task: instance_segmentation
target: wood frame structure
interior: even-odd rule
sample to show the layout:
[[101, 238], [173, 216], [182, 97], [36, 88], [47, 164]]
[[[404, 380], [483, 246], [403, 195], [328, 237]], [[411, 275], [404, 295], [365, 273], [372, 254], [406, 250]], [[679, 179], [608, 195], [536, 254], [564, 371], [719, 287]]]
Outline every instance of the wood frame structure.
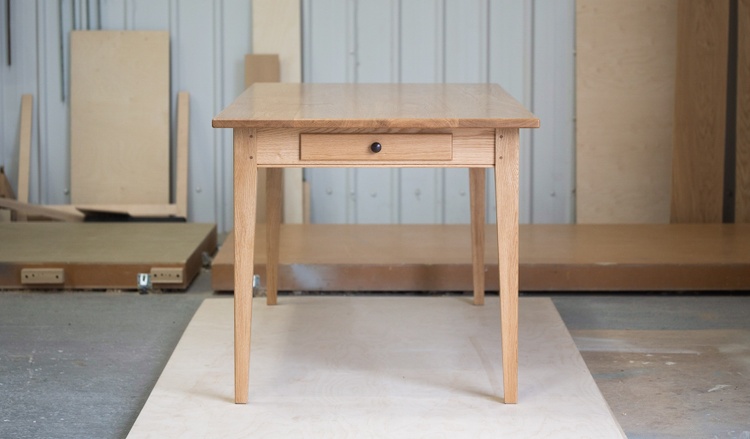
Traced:
[[[474, 179], [483, 180], [485, 168], [494, 168], [498, 220], [497, 225], [505, 403], [517, 403], [518, 267], [519, 128], [538, 128], [539, 120], [497, 85], [393, 84], [255, 84], [213, 119], [213, 128], [234, 128], [235, 288], [235, 402], [247, 404], [249, 365], [258, 169], [267, 167], [267, 214], [269, 218], [267, 248], [268, 304], [275, 304], [279, 238], [280, 196], [279, 174], [284, 167], [452, 167], [476, 168]], [[377, 155], [384, 147], [378, 142], [370, 143], [374, 134], [407, 134], [416, 141], [424, 134], [450, 134], [452, 138], [450, 157], [435, 160], [427, 150], [417, 154]], [[305, 159], [307, 150], [317, 146], [304, 141], [302, 133], [346, 135], [346, 142], [337, 143], [337, 152], [332, 159]], [[472, 193], [472, 222], [476, 228], [484, 228], [484, 211], [476, 193]], [[475, 272], [484, 270], [483, 243], [475, 239], [474, 244], [482, 249], [472, 252]], [[482, 285], [474, 293], [478, 303], [485, 292]], [[368, 148], [372, 152], [362, 156], [361, 151]]]

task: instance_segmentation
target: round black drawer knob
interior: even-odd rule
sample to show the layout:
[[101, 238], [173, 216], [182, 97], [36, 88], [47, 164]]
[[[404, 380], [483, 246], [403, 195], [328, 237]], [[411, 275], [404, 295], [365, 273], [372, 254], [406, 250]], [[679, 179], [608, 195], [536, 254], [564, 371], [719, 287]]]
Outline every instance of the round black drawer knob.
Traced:
[[370, 149], [373, 153], [377, 153], [381, 151], [382, 150], [382, 146], [379, 142], [375, 142], [370, 145]]

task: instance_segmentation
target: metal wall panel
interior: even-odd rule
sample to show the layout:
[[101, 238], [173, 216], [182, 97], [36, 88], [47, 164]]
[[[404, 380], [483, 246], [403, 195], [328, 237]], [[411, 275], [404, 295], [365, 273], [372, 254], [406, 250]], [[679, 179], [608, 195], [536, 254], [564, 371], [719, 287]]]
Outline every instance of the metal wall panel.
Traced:
[[[303, 0], [303, 69], [305, 82], [398, 82], [407, 83], [452, 82], [497, 82], [542, 118], [542, 128], [522, 135], [520, 221], [525, 222], [573, 222], [574, 185], [573, 93], [574, 1], [537, 0], [530, 2], [519, 0]], [[306, 177], [311, 185], [312, 222], [343, 223], [466, 223], [470, 221], [468, 171], [460, 169], [317, 169], [306, 171]], [[487, 220], [495, 220], [493, 175], [490, 169], [487, 178]]]

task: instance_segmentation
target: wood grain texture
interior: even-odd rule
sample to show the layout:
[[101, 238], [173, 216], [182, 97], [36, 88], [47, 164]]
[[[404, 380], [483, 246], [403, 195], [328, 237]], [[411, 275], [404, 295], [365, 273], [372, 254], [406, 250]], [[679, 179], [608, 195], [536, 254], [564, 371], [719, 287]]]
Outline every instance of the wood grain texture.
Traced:
[[738, 48], [737, 97], [736, 169], [735, 214], [735, 222], [742, 223], [750, 223], [750, 0], [738, 0]]
[[495, 188], [496, 192], [498, 259], [502, 347], [503, 380], [505, 394], [504, 403], [516, 403], [518, 398], [518, 301], [519, 277], [519, 129], [497, 129], [496, 134]]
[[212, 125], [216, 128], [250, 127], [255, 128], [466, 128], [476, 127], [483, 128], [514, 127], [537, 128], [540, 121], [499, 86], [491, 84], [468, 85], [448, 84], [254, 84], [213, 119]]
[[472, 262], [473, 296], [475, 305], [484, 305], [485, 281], [485, 263], [484, 259], [485, 249], [485, 194], [486, 190], [485, 179], [485, 168], [469, 168], [470, 186], [471, 233]]
[[73, 204], [118, 203], [144, 203], [169, 204], [169, 134], [170, 80], [169, 33], [160, 31], [73, 31], [71, 35], [71, 94], [70, 98], [71, 172], [71, 200]]
[[273, 305], [277, 304], [278, 277], [280, 230], [283, 188], [282, 169], [278, 168], [267, 169], [267, 215], [266, 264], [266, 283], [267, 305]]
[[177, 102], [177, 133], [176, 137], [177, 147], [176, 162], [175, 207], [177, 216], [184, 218], [188, 218], [188, 194], [189, 172], [189, 132], [190, 110], [189, 93], [183, 91], [178, 93]]
[[729, 2], [725, 0], [706, 0], [700, 1], [678, 0], [678, 42], [676, 87], [674, 112], [675, 116], [672, 176], [671, 223], [714, 223], [722, 221], [725, 135], [729, 7]]
[[[452, 159], [452, 134], [300, 134], [300, 160], [305, 161], [312, 161], [357, 162], [370, 163], [376, 161], [398, 162], [409, 161], [448, 161]], [[375, 154], [371, 149], [371, 145], [377, 142], [381, 144], [382, 149]]]
[[[521, 224], [519, 237], [520, 291], [738, 291], [750, 289], [750, 224], [737, 224], [561, 225]], [[279, 289], [284, 291], [472, 291], [470, 225], [347, 225], [311, 224], [282, 226], [280, 245]], [[212, 265], [212, 288], [217, 291], [233, 291], [233, 235], [229, 234]], [[486, 291], [498, 291], [497, 250], [496, 225], [485, 227]], [[256, 233], [255, 270], [265, 280], [266, 245], [264, 227], [259, 226]]]
[[622, 2], [617, 0], [578, 0], [576, 4], [576, 213], [577, 223], [668, 223], [670, 214], [671, 168], [676, 58], [677, 0], [643, 0]]
[[20, 271], [25, 268], [63, 268], [66, 274], [64, 284], [51, 287], [55, 289], [109, 289], [114, 288], [136, 290], [137, 273], [148, 273], [153, 267], [182, 268], [185, 274], [182, 282], [163, 286], [170, 289], [185, 289], [200, 271], [202, 264], [202, 253], [214, 254], [217, 244], [216, 226], [212, 224], [182, 223], [84, 223], [32, 222], [0, 224], [0, 288], [7, 289], [27, 288], [20, 283]]
[[255, 130], [249, 129], [234, 129], [234, 213], [235, 235], [235, 265], [234, 276], [235, 292], [234, 296], [235, 398], [235, 403], [248, 403], [248, 381], [252, 312], [254, 252], [245, 249], [254, 249], [255, 240], [257, 177], [257, 154]]
[[625, 438], [550, 298], [521, 298], [519, 313], [523, 323], [520, 329], [520, 405], [512, 407], [497, 406], [502, 390], [499, 356], [497, 298], [488, 298], [488, 307], [469, 306], [465, 297], [296, 297], [279, 307], [262, 306], [262, 298], [255, 299], [255, 321], [261, 329], [254, 334], [252, 410], [227, 406], [232, 397], [231, 374], [231, 301], [219, 298], [206, 299], [192, 319], [133, 426], [128, 438], [211, 436], [269, 438], [304, 437], [321, 438], [364, 437], [403, 439], [420, 437], [462, 439], [491, 438]]
[[365, 166], [370, 167], [396, 167], [400, 166], [409, 167], [492, 167], [494, 163], [494, 130], [490, 129], [358, 129], [335, 130], [340, 134], [346, 133], [357, 134], [437, 134], [452, 135], [452, 160], [430, 160], [423, 163], [412, 161], [402, 160], [385, 163], [373, 163], [360, 160], [340, 160], [336, 161], [324, 160], [300, 160], [300, 138], [303, 134], [322, 133], [330, 133], [333, 129], [276, 129], [268, 128], [257, 130], [259, 139], [258, 152], [258, 158], [259, 166], [272, 167], [276, 166], [339, 167]]

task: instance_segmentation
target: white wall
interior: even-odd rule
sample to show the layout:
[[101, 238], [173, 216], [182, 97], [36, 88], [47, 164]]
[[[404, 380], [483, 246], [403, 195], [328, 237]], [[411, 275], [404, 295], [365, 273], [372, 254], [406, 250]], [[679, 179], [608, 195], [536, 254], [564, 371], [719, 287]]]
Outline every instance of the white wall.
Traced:
[[[248, 0], [65, 0], [60, 2], [38, 1], [11, 2], [11, 66], [6, 65], [7, 41], [5, 30], [0, 37], [1, 74], [0, 81], [0, 165], [4, 165], [13, 183], [17, 182], [18, 136], [20, 96], [27, 92], [34, 96], [31, 185], [31, 202], [61, 205], [69, 202], [69, 33], [70, 29], [141, 30], [166, 30], [170, 31], [172, 108], [174, 113], [177, 91], [186, 90], [191, 96], [189, 216], [192, 221], [217, 222], [222, 230], [231, 227], [232, 209], [231, 130], [213, 130], [209, 120], [243, 90], [244, 72], [244, 55], [251, 52], [251, 6]], [[174, 152], [174, 114], [172, 114], [172, 147]], [[4, 6], [0, 12], [0, 22], [6, 23]]]
[[[521, 171], [521, 222], [570, 222], [574, 220], [574, 143], [573, 134], [574, 0], [303, 0], [303, 79], [307, 82], [498, 82], [540, 117], [542, 128], [522, 134]], [[68, 31], [72, 29], [163, 29], [171, 31], [172, 99], [180, 89], [191, 93], [189, 216], [192, 221], [217, 222], [222, 232], [232, 226], [231, 130], [212, 130], [209, 121], [243, 89], [243, 55], [251, 52], [251, 1], [245, 0], [65, 0], [61, 3], [41, 0], [12, 3], [12, 66], [6, 66], [6, 32], [0, 34], [0, 160], [15, 183], [16, 175], [20, 94], [34, 94], [31, 201], [52, 204], [69, 203], [68, 62]], [[305, 171], [312, 187], [312, 214], [314, 222], [367, 223], [444, 223], [469, 222], [467, 170], [403, 169], [318, 169]], [[488, 173], [487, 220], [494, 221], [492, 173]], [[62, 24], [64, 66], [59, 62]], [[0, 22], [5, 23], [5, 9], [0, 7]]]
[[[492, 82], [500, 84], [541, 118], [542, 129], [522, 133], [521, 172], [521, 222], [570, 222], [574, 220], [573, 58], [574, 42], [574, 1], [538, 0], [532, 2], [520, 0], [303, 0], [303, 64], [304, 82]], [[398, 169], [313, 169], [305, 172], [312, 187], [312, 222], [361, 223], [465, 223], [469, 221], [468, 171], [464, 170]], [[494, 222], [494, 189], [490, 170], [487, 183], [487, 218]]]

